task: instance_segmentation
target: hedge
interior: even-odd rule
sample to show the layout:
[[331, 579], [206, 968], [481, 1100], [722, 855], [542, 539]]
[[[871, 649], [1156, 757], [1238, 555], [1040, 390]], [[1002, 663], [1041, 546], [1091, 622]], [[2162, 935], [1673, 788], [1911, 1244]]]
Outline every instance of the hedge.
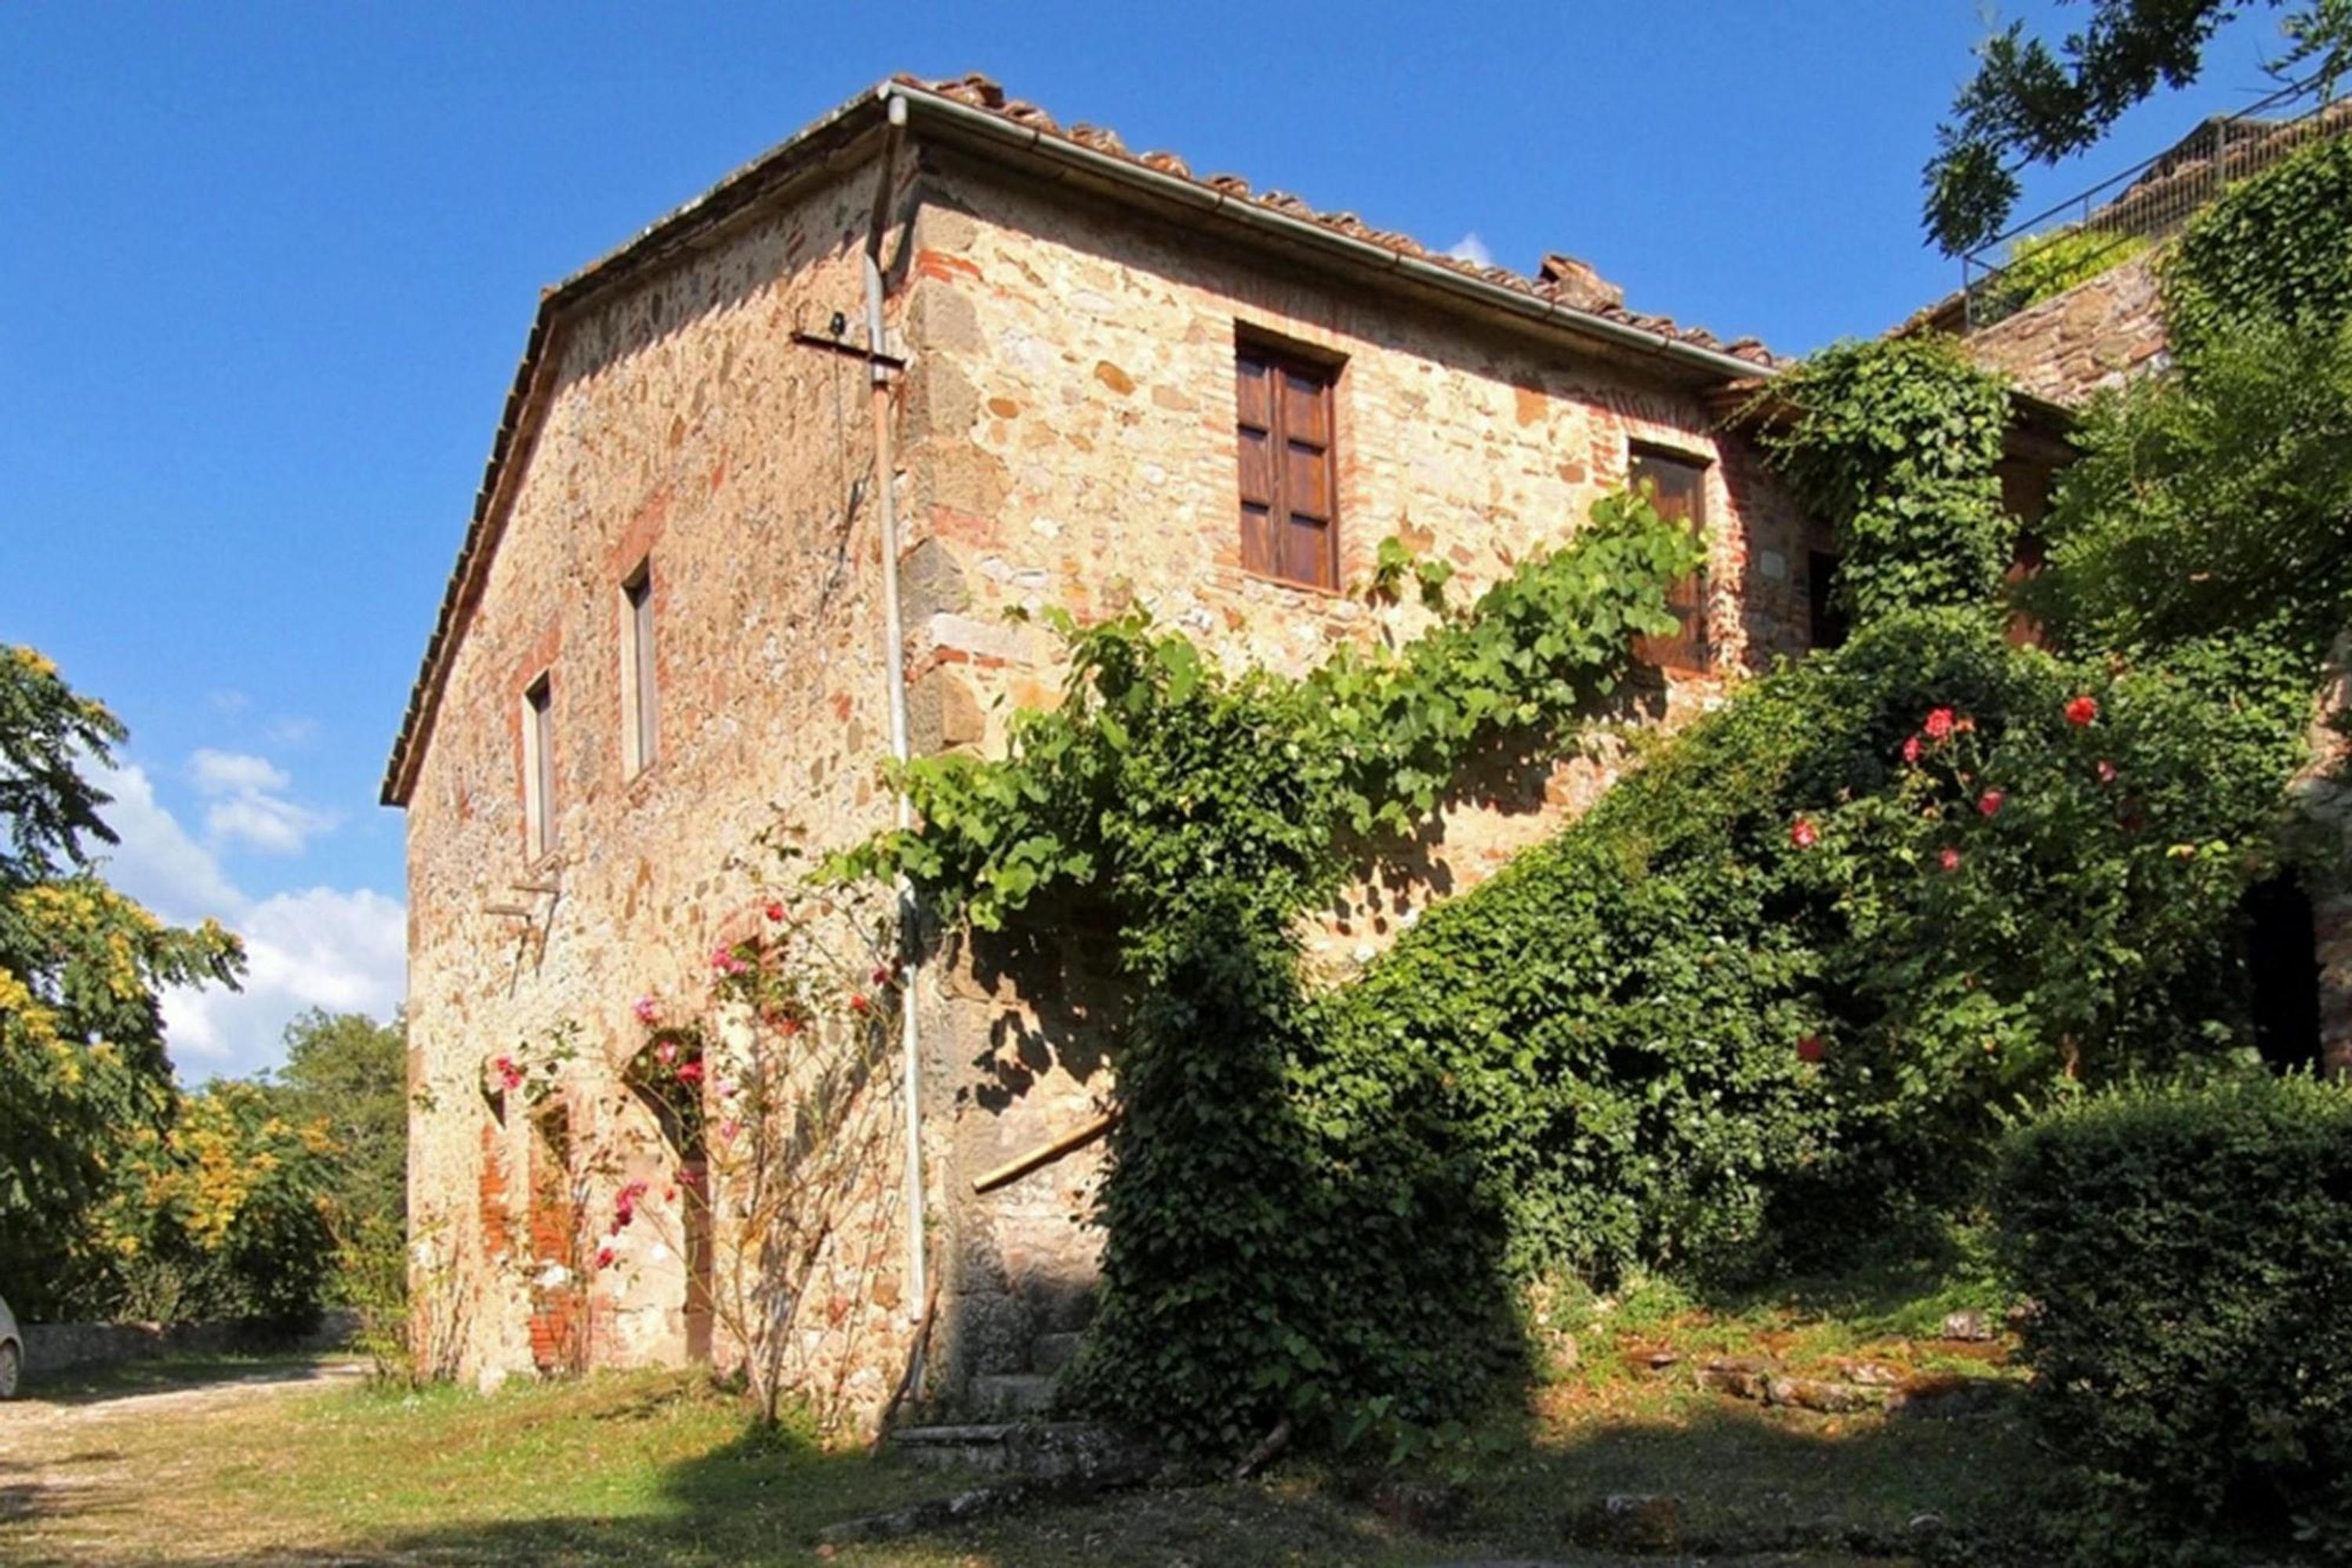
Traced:
[[1993, 1184], [2005, 1262], [2017, 1287], [2035, 1305], [2024, 1326], [2024, 1353], [2033, 1369], [2035, 1421], [2060, 1471], [2063, 1498], [2050, 1514], [2077, 1563], [2240, 1563], [2247, 1550], [2277, 1550], [2296, 1537], [2323, 1562], [2352, 1563], [2352, 1340], [2343, 1331], [2343, 1303], [2352, 1297], [2352, 1091], [2306, 1079], [2254, 1079], [2199, 1088], [2122, 1092], [2088, 1099], [2011, 1135]]

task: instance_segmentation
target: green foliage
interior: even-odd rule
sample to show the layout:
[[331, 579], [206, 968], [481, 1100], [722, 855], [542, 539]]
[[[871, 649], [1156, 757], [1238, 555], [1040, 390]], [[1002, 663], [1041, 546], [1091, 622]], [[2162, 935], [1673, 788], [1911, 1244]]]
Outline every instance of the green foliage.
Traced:
[[2270, 324], [2236, 329], [2199, 350], [2193, 375], [2151, 379], [2092, 405], [2076, 437], [2084, 457], [2064, 475], [2043, 527], [2051, 544], [2047, 568], [2025, 593], [2025, 603], [2061, 638], [2075, 646], [2141, 650], [2252, 627], [2281, 645], [2315, 652], [2352, 615], [2352, 326], [2307, 332]]
[[2007, 260], [1971, 307], [1995, 318], [2018, 312], [2057, 296], [2147, 251], [2150, 242], [2142, 237], [2072, 226], [2021, 237], [2011, 244]]
[[2335, 135], [2317, 141], [2281, 163], [2237, 184], [2191, 223], [2167, 260], [2164, 283], [2167, 322], [2173, 353], [2194, 374], [2198, 362], [2222, 345], [2235, 329], [2275, 324], [2294, 334], [2334, 335], [2352, 316], [2352, 244], [2346, 243], [2345, 215], [2352, 210], [2352, 140]]
[[1857, 624], [1911, 607], [1993, 604], [2013, 553], [2016, 522], [2003, 509], [1996, 473], [2010, 415], [2002, 380], [1973, 365], [1948, 339], [1918, 337], [1841, 343], [1822, 352], [1776, 381], [1759, 405], [1790, 411], [1787, 420], [1764, 425], [1760, 443], [1804, 509], [1833, 526], [1842, 550], [1835, 594]]
[[113, 1189], [100, 1220], [115, 1274], [96, 1303], [115, 1315], [165, 1321], [233, 1319], [271, 1332], [299, 1332], [314, 1323], [330, 1290], [338, 1255], [335, 1198], [337, 1146], [322, 1120], [301, 1125], [286, 1119], [278, 1092], [269, 1085], [227, 1079], [181, 1098], [168, 1131], [142, 1130], [113, 1155]]
[[1468, 750], [1507, 736], [1531, 746], [1557, 737], [1616, 688], [1636, 634], [1668, 630], [1667, 585], [1697, 565], [1696, 543], [1637, 497], [1599, 502], [1591, 525], [1401, 650], [1343, 651], [1304, 680], [1221, 670], [1181, 635], [1158, 633], [1140, 612], [1066, 633], [1072, 669], [1061, 708], [1020, 715], [1004, 760], [928, 759], [908, 774], [923, 828], [877, 840], [835, 869], [904, 872], [949, 909], [990, 930], [1045, 896], [1095, 905], [1115, 928], [1135, 998], [1118, 1064], [1124, 1108], [1099, 1214], [1108, 1234], [1102, 1306], [1076, 1385], [1085, 1402], [1209, 1451], [1240, 1451], [1284, 1418], [1327, 1435], [1437, 1419], [1478, 1395], [1497, 1347], [1496, 1291], [1470, 1321], [1441, 1317], [1454, 1298], [1412, 1300], [1382, 1288], [1389, 1259], [1412, 1237], [1472, 1238], [1443, 1183], [1397, 1185], [1374, 1173], [1420, 1159], [1412, 1140], [1302, 1120], [1294, 1087], [1308, 1046], [1293, 922], [1337, 885], [1365, 837], [1411, 829], [1433, 807]]
[[294, 1124], [323, 1123], [338, 1149], [333, 1186], [337, 1211], [346, 1231], [354, 1232], [382, 1221], [398, 1231], [406, 1215], [407, 1064], [404, 1020], [381, 1023], [362, 1014], [331, 1014], [315, 1007], [290, 1021], [284, 1033], [286, 1062], [275, 1074], [275, 1097], [280, 1116]]
[[49, 662], [29, 648], [0, 647], [0, 1270], [17, 1310], [36, 1318], [49, 1314], [110, 1265], [98, 1248], [94, 1213], [110, 1190], [109, 1159], [131, 1136], [167, 1125], [174, 1100], [157, 997], [164, 986], [232, 981], [243, 963], [237, 942], [211, 921], [196, 929], [168, 929], [96, 875], [90, 845], [115, 841], [99, 814], [109, 799], [87, 776], [89, 767], [108, 765], [123, 728], [100, 704], [74, 693]]
[[[2045, 40], [2026, 38], [2020, 22], [1979, 45], [1978, 74], [1957, 94], [1950, 120], [1937, 129], [1937, 151], [1924, 171], [1927, 228], [1947, 254], [1956, 255], [1990, 240], [2003, 226], [2020, 194], [2017, 169], [2031, 163], [2054, 164], [2092, 146], [2129, 110], [2162, 86], [2180, 88], [2198, 79], [2206, 46], [2222, 25], [2248, 9], [2275, 9], [2286, 0], [2092, 0], [2088, 23], [2054, 50]], [[2281, 26], [2286, 47], [2272, 66], [2283, 70], [2311, 64], [2330, 82], [2352, 62], [2352, 0], [2298, 0]]]
[[1995, 1191], [2011, 1272], [2038, 1307], [2023, 1331], [2040, 1425], [2063, 1475], [2063, 1496], [2049, 1516], [2080, 1564], [2232, 1563], [2286, 1548], [2291, 1520], [2322, 1562], [2352, 1562], [2352, 1347], [2341, 1331], [2341, 1303], [2352, 1282], [2352, 1097], [2339, 1087], [2257, 1079], [2190, 1092], [2178, 1089], [2095, 1097], [2018, 1133], [2006, 1147]]
[[[1638, 1265], [1703, 1276], [1755, 1268], [1783, 1243], [1904, 1204], [1963, 1198], [2002, 1113], [2060, 1085], [2221, 1058], [2238, 1033], [2241, 996], [2215, 940], [2263, 849], [2302, 721], [2302, 689], [2289, 669], [2224, 649], [2181, 671], [2121, 672], [2011, 647], [1981, 616], [1945, 610], [1889, 617], [1840, 650], [1770, 676], [1656, 752], [1580, 821], [1424, 920], [1357, 984], [1333, 994], [1299, 1096], [1315, 1127], [1409, 1123], [1426, 1171], [1456, 1187], [1459, 1212], [1497, 1222], [1509, 1277], [1564, 1268], [1603, 1282]], [[1411, 1291], [1443, 1293], [1460, 1261], [1427, 1237], [1389, 1258]], [[2080, 698], [2096, 706], [2085, 723], [2067, 716]]]

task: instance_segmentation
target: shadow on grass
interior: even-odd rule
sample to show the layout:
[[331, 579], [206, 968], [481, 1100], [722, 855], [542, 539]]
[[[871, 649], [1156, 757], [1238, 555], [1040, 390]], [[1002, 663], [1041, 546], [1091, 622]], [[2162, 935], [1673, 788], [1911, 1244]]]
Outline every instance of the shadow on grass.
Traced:
[[1679, 1502], [1681, 1555], [1732, 1563], [1845, 1564], [1943, 1552], [1942, 1561], [2000, 1563], [2033, 1463], [2010, 1394], [1948, 1419], [1894, 1415], [1834, 1419], [1769, 1411], [1696, 1393], [1669, 1411], [1547, 1423], [1537, 1439], [1503, 1445], [1456, 1471], [1295, 1466], [1256, 1483], [1145, 1488], [1076, 1500], [1042, 1502], [883, 1542], [820, 1549], [824, 1526], [953, 1495], [982, 1479], [853, 1455], [827, 1455], [792, 1440], [748, 1435], [664, 1471], [653, 1510], [624, 1518], [575, 1514], [386, 1533], [358, 1548], [347, 1561], [717, 1567], [824, 1562], [882, 1568], [1074, 1568], [1080, 1564], [1220, 1564], [1238, 1568], [1520, 1562], [1599, 1566], [1626, 1561], [1614, 1549], [1635, 1544], [1579, 1524], [1611, 1495], [1668, 1496]]

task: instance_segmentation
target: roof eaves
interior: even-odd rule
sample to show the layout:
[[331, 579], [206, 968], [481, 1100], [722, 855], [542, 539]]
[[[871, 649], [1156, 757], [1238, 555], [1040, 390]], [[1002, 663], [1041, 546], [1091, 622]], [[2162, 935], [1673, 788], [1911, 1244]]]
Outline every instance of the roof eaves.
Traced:
[[863, 134], [866, 119], [879, 124], [885, 86], [861, 93], [657, 220], [622, 245], [543, 291], [508, 395], [457, 559], [452, 572], [380, 787], [380, 804], [396, 807], [407, 805], [425, 740], [436, 718], [457, 636], [480, 590], [480, 578], [504, 524], [500, 496], [510, 462], [524, 442], [534, 405], [533, 390], [547, 362], [562, 316], [593, 298], [651, 267], [741, 214], [781, 180], [803, 169], [820, 147], [829, 162]]

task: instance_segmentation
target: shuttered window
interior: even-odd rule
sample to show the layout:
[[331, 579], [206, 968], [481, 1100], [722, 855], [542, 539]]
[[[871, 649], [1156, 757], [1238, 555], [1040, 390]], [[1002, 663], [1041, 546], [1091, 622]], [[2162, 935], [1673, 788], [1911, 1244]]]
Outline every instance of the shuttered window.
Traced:
[[[1628, 476], [1633, 489], [1650, 489], [1654, 507], [1663, 518], [1685, 521], [1703, 544], [1706, 542], [1704, 493], [1706, 464], [1685, 455], [1636, 446], [1632, 451]], [[1636, 655], [1641, 660], [1670, 669], [1700, 672], [1710, 668], [1706, 623], [1706, 576], [1704, 568], [1670, 584], [1667, 604], [1680, 624], [1676, 631], [1658, 637], [1644, 637], [1637, 640]]]
[[1244, 340], [1236, 346], [1241, 562], [1246, 571], [1306, 586], [1336, 590], [1339, 579], [1333, 452], [1333, 370]]

